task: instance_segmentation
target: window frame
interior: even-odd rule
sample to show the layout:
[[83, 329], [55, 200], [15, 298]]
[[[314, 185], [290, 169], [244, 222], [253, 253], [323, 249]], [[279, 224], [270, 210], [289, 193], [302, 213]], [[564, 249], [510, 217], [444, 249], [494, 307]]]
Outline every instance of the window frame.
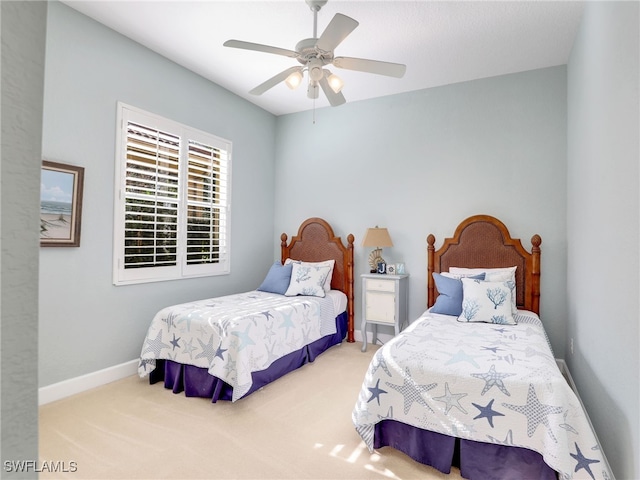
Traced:
[[[113, 285], [125, 285], [211, 276], [230, 274], [231, 183], [232, 157], [232, 142], [217, 136], [126, 104], [118, 101], [117, 112], [117, 130], [114, 193]], [[128, 123], [135, 123], [179, 137], [180, 141], [178, 157], [178, 175], [176, 264], [169, 266], [156, 266], [133, 268], [125, 268], [125, 258], [126, 206], [127, 165]], [[205, 203], [212, 210], [218, 210], [221, 218], [219, 237], [220, 246], [218, 262], [195, 264], [187, 264], [187, 215], [190, 202], [188, 196], [190, 142], [196, 142], [219, 150], [224, 154], [220, 161], [221, 187], [222, 195], [217, 204], [213, 199]], [[211, 224], [216, 223], [212, 217]]]

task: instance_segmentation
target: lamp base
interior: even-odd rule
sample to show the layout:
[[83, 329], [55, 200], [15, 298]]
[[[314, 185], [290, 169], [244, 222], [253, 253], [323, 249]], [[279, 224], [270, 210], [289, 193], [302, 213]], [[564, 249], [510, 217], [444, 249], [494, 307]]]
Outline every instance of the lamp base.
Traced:
[[371, 269], [371, 273], [377, 273], [378, 269], [378, 263], [384, 263], [386, 264], [385, 260], [381, 257], [382, 249], [380, 248], [376, 248], [370, 253], [368, 261]]

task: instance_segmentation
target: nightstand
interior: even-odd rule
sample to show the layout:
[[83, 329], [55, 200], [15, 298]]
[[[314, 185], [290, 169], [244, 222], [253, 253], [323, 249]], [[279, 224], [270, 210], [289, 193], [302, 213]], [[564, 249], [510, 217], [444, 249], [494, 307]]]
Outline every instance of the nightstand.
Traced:
[[401, 331], [401, 327], [408, 321], [408, 274], [398, 275], [376, 274], [362, 274], [362, 315], [361, 330], [363, 338], [362, 352], [367, 350], [367, 340], [366, 329], [368, 323], [372, 325], [372, 341], [375, 345], [377, 339], [377, 325], [383, 325], [394, 326], [396, 335]]

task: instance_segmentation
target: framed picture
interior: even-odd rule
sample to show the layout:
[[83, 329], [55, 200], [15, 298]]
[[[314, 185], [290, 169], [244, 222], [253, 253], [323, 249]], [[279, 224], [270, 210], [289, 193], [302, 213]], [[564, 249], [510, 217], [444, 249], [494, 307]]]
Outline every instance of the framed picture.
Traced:
[[80, 247], [80, 240], [84, 168], [77, 166], [63, 164], [44, 160], [42, 166], [41, 179], [40, 210], [41, 214], [40, 235], [40, 245], [44, 247]]

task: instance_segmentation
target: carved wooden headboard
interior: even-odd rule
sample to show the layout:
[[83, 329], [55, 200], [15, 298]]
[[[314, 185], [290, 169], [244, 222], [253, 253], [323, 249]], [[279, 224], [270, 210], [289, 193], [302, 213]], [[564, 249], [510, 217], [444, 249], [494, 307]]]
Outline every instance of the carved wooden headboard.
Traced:
[[284, 262], [288, 258], [310, 262], [317, 262], [334, 259], [335, 263], [331, 283], [331, 288], [344, 292], [347, 297], [348, 328], [347, 337], [347, 342], [354, 342], [354, 237], [351, 233], [347, 237], [347, 246], [344, 245], [340, 237], [336, 237], [330, 224], [321, 218], [309, 218], [302, 223], [296, 236], [295, 235], [287, 245], [287, 234], [281, 233], [281, 261]]
[[518, 308], [532, 311], [539, 314], [541, 237], [536, 234], [531, 239], [532, 248], [531, 253], [524, 249], [520, 240], [511, 238], [507, 227], [499, 219], [486, 215], [477, 215], [468, 218], [459, 224], [452, 238], [446, 238], [442, 246], [436, 251], [435, 246], [435, 236], [431, 234], [427, 237], [428, 282], [427, 299], [427, 307], [431, 307], [435, 302], [437, 291], [432, 273], [446, 272], [451, 267], [481, 268], [516, 267], [516, 304]]

